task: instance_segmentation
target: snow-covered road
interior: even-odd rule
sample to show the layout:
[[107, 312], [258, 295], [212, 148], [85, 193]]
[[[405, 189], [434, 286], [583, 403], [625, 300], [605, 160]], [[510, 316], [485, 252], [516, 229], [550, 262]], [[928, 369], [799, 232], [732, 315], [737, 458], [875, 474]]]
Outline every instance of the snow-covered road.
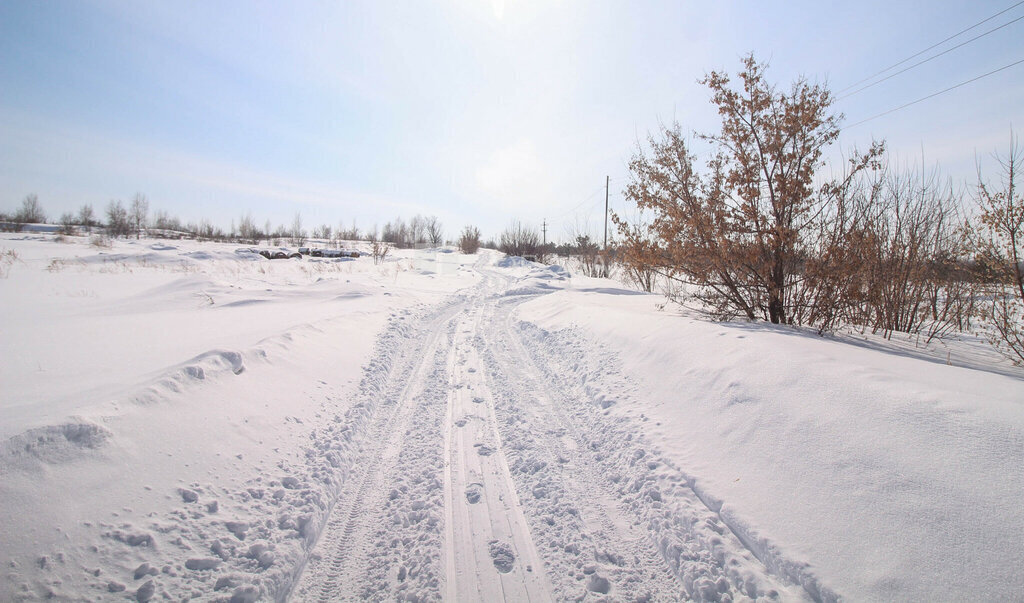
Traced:
[[[639, 439], [614, 432], [601, 406], [548, 378], [524, 346], [515, 308], [540, 293], [521, 290], [505, 295], [513, 281], [505, 274], [477, 266], [484, 275], [479, 284], [421, 320], [383, 381], [364, 390], [369, 415], [354, 473], [343, 488], [310, 559], [291, 596], [293, 600], [562, 600], [607, 595], [623, 600], [730, 599], [784, 594], [802, 599], [807, 593], [768, 574], [766, 570], [663, 460], [645, 451]], [[541, 279], [562, 279], [558, 272], [546, 272]]]

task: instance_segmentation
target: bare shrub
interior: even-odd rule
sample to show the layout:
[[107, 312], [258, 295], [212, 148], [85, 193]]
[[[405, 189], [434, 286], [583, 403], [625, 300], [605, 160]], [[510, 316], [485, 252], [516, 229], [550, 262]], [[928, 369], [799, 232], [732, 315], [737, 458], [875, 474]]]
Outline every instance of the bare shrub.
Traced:
[[65, 212], [60, 216], [58, 234], [65, 236], [70, 236], [76, 234], [76, 218], [71, 212]]
[[0, 278], [7, 278], [10, 272], [12, 265], [20, 259], [18, 253], [12, 249], [6, 249], [1, 251], [0, 252]]
[[586, 276], [591, 277], [599, 277], [606, 275], [603, 263], [600, 259], [600, 251], [596, 242], [592, 241], [588, 234], [576, 235], [573, 253], [580, 263], [581, 272]]
[[108, 249], [112, 247], [112, 241], [110, 237], [102, 234], [98, 234], [91, 237], [90, 241], [90, 245], [97, 248], [102, 249]]
[[966, 232], [959, 227], [957, 197], [950, 187], [938, 186], [936, 175], [921, 177], [912, 172], [901, 173], [885, 170], [871, 188], [870, 196], [862, 200], [855, 236], [847, 239], [846, 246], [854, 251], [860, 260], [858, 268], [859, 286], [849, 320], [890, 337], [894, 331], [915, 334], [924, 332], [930, 339], [954, 329], [964, 329], [968, 324], [975, 297], [975, 286], [962, 261], [968, 252]]
[[375, 265], [381, 264], [391, 250], [391, 246], [388, 242], [374, 241], [371, 248], [371, 255]]
[[623, 241], [617, 247], [617, 257], [626, 279], [645, 292], [653, 292], [657, 275], [657, 269], [650, 260], [658, 256], [658, 243], [650, 236], [650, 232], [640, 218], [630, 222], [612, 212], [611, 219]]
[[978, 226], [977, 257], [991, 283], [992, 293], [986, 315], [994, 330], [991, 341], [1001, 353], [1016, 364], [1024, 364], [1024, 199], [1016, 185], [1016, 177], [1024, 164], [1021, 147], [1012, 133], [1009, 154], [996, 157], [1002, 169], [1002, 179], [997, 187], [984, 181], [979, 167], [978, 200], [981, 212]]
[[521, 256], [534, 255], [537, 253], [540, 242], [540, 236], [536, 229], [524, 226], [520, 221], [514, 221], [501, 233], [499, 247], [500, 250], [510, 256]]
[[474, 226], [465, 226], [459, 240], [459, 246], [462, 253], [467, 254], [476, 254], [480, 248], [481, 238], [480, 230]]

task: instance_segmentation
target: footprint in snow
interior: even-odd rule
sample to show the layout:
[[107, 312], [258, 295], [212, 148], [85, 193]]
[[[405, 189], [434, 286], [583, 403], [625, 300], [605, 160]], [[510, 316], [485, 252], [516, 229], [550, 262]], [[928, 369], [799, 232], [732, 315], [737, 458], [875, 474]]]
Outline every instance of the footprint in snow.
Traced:
[[467, 500], [470, 504], [475, 504], [479, 502], [482, 496], [483, 488], [482, 484], [478, 483], [472, 483], [467, 486], [465, 493]]
[[508, 573], [512, 571], [515, 563], [515, 556], [512, 547], [507, 543], [496, 540], [491, 540], [488, 544], [489, 553], [493, 563], [500, 573]]

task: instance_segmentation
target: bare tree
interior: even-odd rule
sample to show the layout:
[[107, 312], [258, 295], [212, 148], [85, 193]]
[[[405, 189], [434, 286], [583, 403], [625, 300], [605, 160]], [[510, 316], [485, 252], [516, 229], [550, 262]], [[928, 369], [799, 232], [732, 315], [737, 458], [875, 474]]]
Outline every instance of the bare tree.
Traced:
[[290, 233], [287, 234], [290, 236], [290, 244], [296, 246], [304, 245], [306, 234], [302, 227], [302, 221], [300, 212], [296, 212]]
[[409, 221], [409, 243], [411, 247], [426, 242], [425, 236], [426, 230], [426, 219], [421, 215], [416, 215]]
[[120, 200], [111, 200], [106, 210], [107, 218], [107, 234], [113, 237], [127, 236], [131, 231], [131, 224], [128, 213]]
[[435, 216], [430, 216], [424, 219], [425, 225], [426, 236], [432, 246], [436, 247], [441, 245], [443, 242], [443, 229], [439, 219]]
[[254, 220], [250, 212], [246, 212], [240, 219], [238, 228], [239, 238], [255, 245], [259, 236], [259, 232]]
[[147, 198], [142, 193], [137, 193], [133, 198], [131, 205], [129, 218], [134, 227], [135, 232], [138, 240], [140, 238], [142, 229], [146, 226], [149, 206]]
[[271, 246], [279, 246], [283, 240], [285, 240], [291, 237], [293, 230], [289, 230], [283, 225], [279, 225], [272, 232], [268, 231], [268, 237], [271, 241]]
[[91, 204], [85, 204], [80, 207], [78, 215], [78, 223], [87, 228], [87, 232], [91, 232], [91, 228], [94, 224], [94, 211]]
[[21, 208], [16, 213], [14, 217], [14, 221], [22, 224], [31, 223], [46, 223], [46, 215], [42, 208], [37, 195], [33, 193], [28, 195], [23, 199]]
[[[798, 78], [787, 92], [780, 92], [765, 79], [766, 66], [747, 56], [736, 88], [725, 73], [713, 72], [703, 80], [723, 121], [719, 133], [697, 135], [714, 149], [703, 171], [699, 169], [679, 126], [663, 128], [659, 139], [649, 138], [650, 156], [641, 150], [630, 163], [632, 179], [625, 196], [653, 215], [644, 232], [625, 230], [625, 246], [638, 250], [644, 248], [641, 235], [657, 243], [647, 248], [648, 266], [669, 278], [696, 286], [694, 296], [720, 318], [741, 315], [750, 319], [763, 318], [775, 323], [794, 322], [794, 302], [806, 280], [804, 267], [813, 250], [809, 248], [810, 235], [844, 183], [835, 181], [815, 184], [823, 149], [837, 138], [839, 116], [830, 112], [833, 97], [825, 87]], [[874, 165], [884, 148], [878, 143], [867, 153], [853, 157], [847, 179]]]
[[325, 224], [314, 228], [311, 236], [315, 239], [322, 239], [328, 242], [332, 239], [332, 226]]
[[340, 221], [337, 230], [337, 238], [340, 240], [355, 241], [360, 239], [360, 232], [355, 220], [353, 220], [350, 228], [346, 228]]
[[382, 241], [392, 243], [396, 246], [401, 247], [407, 247], [412, 246], [415, 242], [415, 238], [409, 226], [401, 218], [398, 218], [385, 224], [381, 236]]
[[[178, 217], [170, 215], [166, 210], [156, 210], [150, 223], [155, 228], [162, 231], [181, 231], [186, 230]], [[164, 233], [165, 235], [170, 233]]]
[[[710, 195], [723, 195], [730, 210], [733, 230], [747, 237], [734, 247], [741, 265], [750, 266], [749, 274], [765, 295], [769, 320], [774, 323], [787, 323], [787, 297], [797, 275], [798, 261], [803, 252], [803, 231], [812, 227], [814, 215], [820, 210], [813, 180], [823, 151], [839, 134], [839, 117], [830, 111], [833, 99], [827, 88], [798, 79], [788, 93], [780, 92], [765, 79], [766, 64], [758, 64], [751, 54], [744, 61], [744, 69], [739, 75], [742, 84], [738, 89], [731, 87], [729, 76], [714, 71], [702, 81], [713, 91], [712, 100], [722, 117], [721, 133], [700, 136], [716, 147], [717, 153], [711, 164], [712, 175]], [[881, 153], [881, 147], [871, 150], [875, 156]]]

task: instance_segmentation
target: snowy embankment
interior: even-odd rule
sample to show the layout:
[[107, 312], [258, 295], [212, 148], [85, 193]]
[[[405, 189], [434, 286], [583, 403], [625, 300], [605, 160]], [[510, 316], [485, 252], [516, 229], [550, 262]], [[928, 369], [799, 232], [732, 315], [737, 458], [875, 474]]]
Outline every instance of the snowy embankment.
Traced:
[[0, 600], [55, 598], [83, 599], [218, 596], [239, 600], [272, 598], [288, 591], [319, 532], [346, 469], [345, 443], [317, 440], [317, 428], [342, 422], [355, 429], [360, 422], [357, 393], [387, 371], [388, 356], [402, 345], [401, 337], [378, 338], [379, 332], [402, 333], [395, 325], [477, 279], [461, 267], [459, 254], [398, 255], [379, 267], [370, 260], [269, 260], [236, 252], [237, 246], [194, 242], [118, 241], [110, 248], [92, 246], [85, 237], [56, 242], [51, 236], [3, 235], [0, 245], [8, 254], [0, 285], [0, 384], [0, 561], [4, 569]]
[[[799, 583], [815, 598], [847, 598], [858, 600], [1013, 600], [1024, 591], [1018, 560], [1024, 559], [1024, 380], [1021, 373], [994, 359], [988, 350], [960, 341], [937, 353], [854, 337], [824, 338], [795, 329], [743, 323], [719, 324], [657, 309], [664, 299], [609, 287], [608, 281], [575, 277], [568, 289], [523, 303], [517, 314], [524, 345], [551, 381], [606, 410], [608, 423], [593, 429], [609, 450], [626, 449], [622, 432], [636, 426], [648, 453], [683, 474], [694, 493], [774, 574]], [[975, 368], [947, 365], [947, 358], [959, 359]]]

